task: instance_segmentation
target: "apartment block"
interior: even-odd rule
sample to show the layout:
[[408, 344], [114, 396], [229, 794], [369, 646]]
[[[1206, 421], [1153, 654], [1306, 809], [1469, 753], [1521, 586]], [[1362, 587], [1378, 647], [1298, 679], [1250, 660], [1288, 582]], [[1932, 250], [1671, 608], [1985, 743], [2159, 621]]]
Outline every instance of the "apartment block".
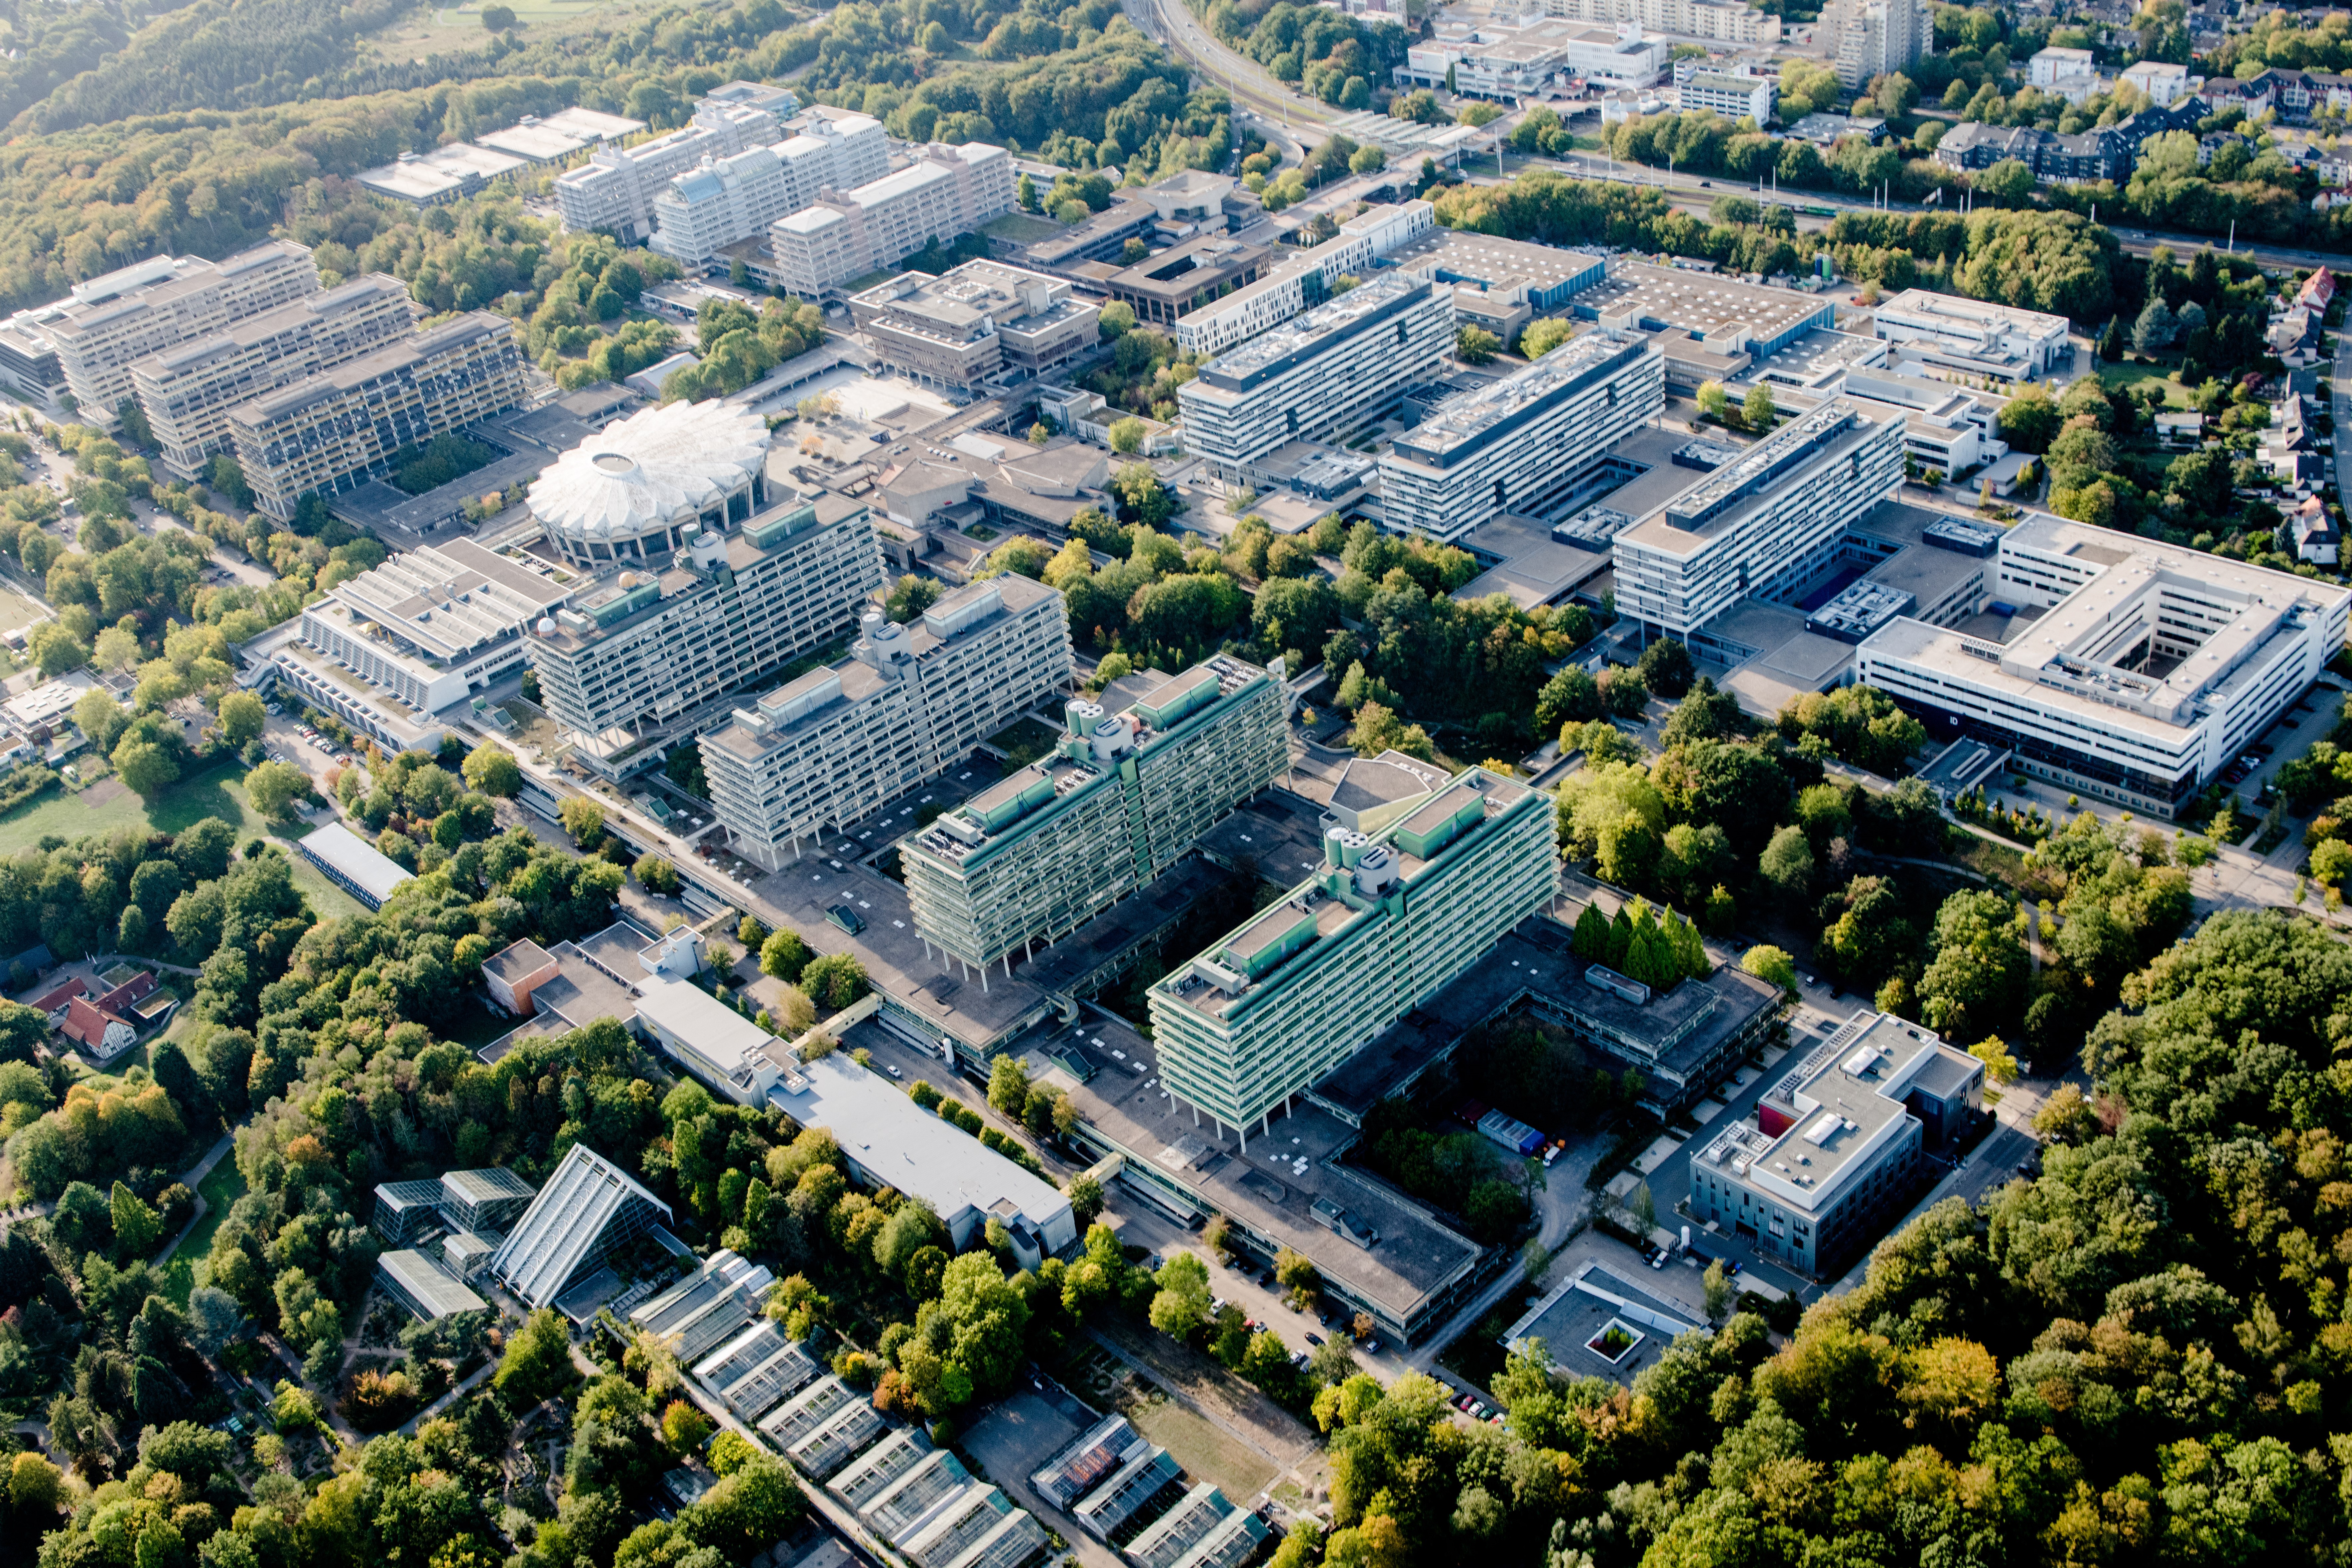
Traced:
[[2331, 584], [2056, 518], [2033, 517], [2000, 536], [1993, 597], [2019, 611], [1999, 640], [1905, 617], [1875, 630], [1856, 650], [1856, 679], [1881, 688], [1945, 736], [1958, 734], [2008, 752], [2010, 769], [2145, 814], [2173, 817], [2300, 698], [2346, 638], [2352, 592]]
[[1014, 208], [1014, 180], [1011, 157], [1003, 148], [974, 142], [955, 146], [931, 142], [911, 165], [853, 188], [829, 189], [814, 203], [771, 225], [767, 256], [749, 263], [761, 280], [811, 299], [839, 292], [839, 285], [898, 263], [936, 239], [948, 242]]
[[1343, 435], [1392, 413], [1404, 389], [1427, 377], [1454, 349], [1454, 314], [1452, 289], [1392, 271], [1382, 274], [1264, 334], [1218, 354], [1178, 395], [1190, 445], [1229, 483], [1243, 482], [1251, 465], [1290, 440]]
[[1428, 420], [1398, 439], [1380, 461], [1384, 522], [1392, 532], [1421, 532], [1449, 543], [1505, 510], [1543, 518], [1575, 491], [1612, 445], [1660, 416], [1664, 407], [1664, 371], [1663, 355], [1641, 335], [1598, 329], [1562, 344], [1520, 371], [1446, 400]]
[[394, 452], [516, 405], [526, 396], [521, 357], [509, 320], [487, 311], [471, 311], [387, 347], [233, 407], [227, 416], [231, 443], [261, 511], [289, 521], [302, 495], [339, 493], [382, 475]]
[[1945, 1044], [1934, 1033], [1890, 1014], [1858, 1013], [1780, 1079], [1758, 1103], [1756, 1123], [1743, 1121], [1716, 1133], [1690, 1161], [1690, 1214], [1754, 1245], [1763, 1254], [1811, 1276], [1826, 1276], [1855, 1259], [1906, 1211], [1922, 1180], [1924, 1154], [1948, 1150], [1982, 1107], [1984, 1063]]
[[1334, 1068], [1460, 975], [1524, 918], [1545, 908], [1558, 893], [1556, 824], [1550, 797], [1475, 766], [1457, 774], [1371, 835], [1335, 826], [1325, 836], [1325, 862], [1316, 875], [1150, 988], [1150, 1004], [1162, 1082], [1181, 1102], [1244, 1132]]
[[216, 262], [161, 257], [78, 285], [40, 328], [58, 357], [69, 390], [82, 413], [104, 421], [133, 390], [131, 367], [141, 360], [316, 292], [320, 285], [317, 265], [308, 248], [287, 241], [274, 241]]
[[417, 319], [406, 286], [389, 275], [371, 273], [236, 323], [228, 331], [144, 358], [131, 367], [134, 393], [162, 449], [163, 467], [184, 479], [200, 479], [212, 456], [229, 449], [227, 411], [257, 395], [363, 356], [409, 333]]
[[749, 146], [730, 156], [703, 159], [698, 166], [681, 172], [652, 198], [656, 228], [651, 247], [690, 267], [707, 266], [727, 247], [763, 235], [775, 221], [815, 204], [829, 189], [852, 186], [887, 172], [887, 139], [879, 122], [859, 115], [832, 120], [814, 115], [795, 123], [796, 134], [772, 145]]
[[1847, 528], [1901, 484], [1904, 475], [1905, 416], [1893, 409], [1874, 417], [1845, 398], [1830, 398], [1745, 450], [1662, 509], [1617, 534], [1612, 544], [1619, 612], [1682, 640], [1749, 595], [1770, 598], [1804, 585], [1830, 566]]
[[1782, 18], [1749, 5], [1717, 0], [1546, 0], [1545, 12], [1549, 16], [1601, 25], [1632, 24], [1646, 30], [1684, 37], [1745, 46], [1778, 44], [1781, 38]]
[[936, 278], [913, 271], [850, 297], [852, 318], [877, 354], [879, 366], [959, 391], [978, 392], [991, 378], [1009, 371], [1036, 374], [1068, 362], [1097, 347], [1098, 308], [1075, 293], [1069, 282], [996, 261], [981, 259], [962, 263]]
[[918, 932], [948, 955], [982, 970], [1038, 942], [1052, 942], [1172, 868], [1209, 827], [1287, 771], [1289, 757], [1285, 697], [1276, 677], [1222, 654], [1164, 683], [1115, 714], [1088, 700], [1067, 703], [1064, 733], [1048, 757], [1013, 773], [901, 841], [900, 857]]
[[301, 640], [351, 673], [423, 713], [437, 712], [483, 689], [522, 663], [524, 629], [569, 601], [573, 588], [555, 583], [553, 576], [464, 538], [401, 553], [331, 590], [327, 596], [304, 609], [300, 621]]
[[944, 773], [1026, 710], [1068, 687], [1072, 668], [1066, 613], [1060, 593], [1025, 578], [1009, 575], [956, 588], [909, 626], [893, 624], [869, 610], [848, 660], [802, 677], [732, 714], [730, 721], [701, 737], [700, 750], [714, 804], [736, 851], [773, 869], [809, 836], [856, 822], [908, 788]]
[[1208, 303], [1197, 305], [1175, 323], [1172, 333], [1180, 346], [1197, 354], [1212, 354], [1281, 325], [1328, 299], [1339, 279], [1370, 270], [1375, 260], [1436, 229], [1433, 205], [1419, 199], [1397, 205], [1375, 206], [1343, 223], [1337, 237], [1270, 268], [1259, 280]]
[[614, 776], [655, 761], [666, 741], [729, 693], [854, 630], [860, 606], [885, 584], [883, 563], [866, 503], [835, 496], [790, 494], [735, 524], [708, 526], [691, 518], [677, 526], [683, 544], [664, 570], [608, 566], [563, 609], [540, 622], [527, 637], [526, 656], [539, 678], [543, 704], [572, 740], [577, 759]]
[[1933, 50], [1933, 28], [1927, 0], [1834, 0], [1822, 12], [1815, 37], [1828, 47], [1832, 65], [1842, 85], [1851, 89], [1864, 88], [1879, 75], [1904, 72]]
[[793, 112], [797, 102], [788, 89], [737, 81], [699, 99], [689, 124], [633, 146], [598, 146], [585, 163], [556, 176], [554, 196], [565, 227], [572, 232], [604, 228], [629, 245], [645, 241], [655, 226], [654, 202], [672, 179], [698, 168], [705, 161], [730, 157], [753, 147], [771, 146], [784, 138], [783, 121]]

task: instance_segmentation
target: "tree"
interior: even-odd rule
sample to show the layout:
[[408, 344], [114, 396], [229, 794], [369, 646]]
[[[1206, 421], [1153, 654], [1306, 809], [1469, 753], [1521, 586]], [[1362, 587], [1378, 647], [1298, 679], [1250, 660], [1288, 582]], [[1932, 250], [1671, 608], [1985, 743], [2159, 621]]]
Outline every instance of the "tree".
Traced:
[[310, 793], [310, 776], [298, 767], [273, 760], [264, 762], [248, 773], [244, 783], [248, 797], [255, 807], [267, 818], [282, 819], [290, 815], [291, 805]]
[[469, 752], [460, 765], [462, 777], [468, 787], [483, 795], [503, 798], [512, 797], [521, 786], [522, 776], [519, 763], [509, 752], [490, 742], [485, 742]]
[[1601, 690], [1591, 674], [1580, 666], [1570, 665], [1550, 679], [1541, 689], [1537, 698], [1536, 717], [1538, 731], [1547, 733], [1558, 732], [1563, 726], [1586, 722], [1601, 717]]
[[2132, 328], [2131, 342], [2134, 349], [2143, 353], [2151, 353], [2170, 346], [2176, 331], [2175, 319], [2160, 293], [2152, 293]]
[[1702, 413], [1718, 421], [1724, 420], [1728, 411], [1728, 395], [1719, 381], [1708, 380], [1702, 382], [1696, 392], [1695, 401]]
[[1285, 1290], [1292, 1304], [1303, 1307], [1310, 1304], [1320, 1289], [1319, 1275], [1311, 1260], [1294, 1249], [1285, 1247], [1276, 1253], [1274, 1269], [1277, 1282]]
[[996, 1056], [992, 1064], [987, 1097], [992, 1107], [1010, 1116], [1019, 1116], [1029, 1094], [1030, 1081], [1022, 1058], [1009, 1052]]
[[154, 1211], [118, 1181], [113, 1184], [110, 1196], [110, 1214], [116, 1255], [126, 1261], [143, 1258], [152, 1251], [160, 1236], [163, 1222]]
[[910, 574], [899, 577], [884, 602], [885, 614], [890, 621], [902, 624], [911, 622], [937, 603], [943, 591], [941, 584], [935, 579]]
[[551, 1309], [542, 1308], [532, 1312], [509, 1340], [491, 1385], [515, 1408], [525, 1408], [555, 1391], [573, 1376], [570, 1356], [570, 1340], [562, 1316]]
[[1978, 194], [1997, 202], [2018, 203], [2031, 195], [2036, 183], [2032, 170], [2021, 161], [2013, 157], [2000, 159], [1975, 176], [1973, 183]]
[[1689, 689], [1696, 670], [1686, 645], [1668, 637], [1650, 644], [1643, 652], [1634, 668], [1648, 689], [1660, 697], [1680, 700]]
[[1989, 1036], [1970, 1048], [1970, 1053], [1985, 1064], [1987, 1078], [1998, 1086], [2014, 1083], [2019, 1074], [2019, 1065], [2016, 1058], [2010, 1053], [2003, 1041], [1997, 1036]]
[[1702, 1285], [1706, 1315], [1710, 1323], [1718, 1323], [1727, 1315], [1734, 1295], [1732, 1284], [1721, 1258], [1710, 1259], [1702, 1275]]
[[1797, 994], [1798, 978], [1791, 957], [1784, 949], [1768, 944], [1759, 944], [1750, 948], [1742, 955], [1739, 966], [1744, 973], [1776, 985], [1790, 995]]
[[1099, 1183], [1093, 1177], [1083, 1174], [1073, 1179], [1067, 1187], [1066, 1194], [1072, 1206], [1076, 1226], [1082, 1235], [1090, 1229], [1095, 1220], [1101, 1214], [1105, 1202], [1105, 1194]]
[[1482, 365], [1490, 363], [1502, 347], [1500, 338], [1481, 328], [1466, 325], [1457, 329], [1455, 353], [1457, 358], [1466, 364]]
[[1147, 434], [1146, 426], [1140, 419], [1130, 416], [1115, 421], [1108, 427], [1108, 432], [1111, 447], [1115, 452], [1131, 456], [1139, 454], [1142, 451]]
[[1160, 1331], [1176, 1338], [1188, 1338], [1209, 1321], [1211, 1295], [1207, 1268], [1195, 1254], [1181, 1251], [1167, 1259], [1155, 1277], [1159, 1287], [1149, 1310], [1150, 1321]]
[[866, 991], [869, 979], [860, 962], [850, 954], [828, 954], [811, 959], [799, 976], [800, 986], [813, 1000], [831, 1011], [837, 1011], [856, 1002]]
[[676, 897], [682, 888], [683, 880], [675, 865], [665, 858], [649, 853], [636, 858], [632, 869], [639, 883], [652, 892], [669, 897]]
[[714, 1424], [696, 1406], [683, 1398], [672, 1401], [664, 1410], [660, 1424], [663, 1439], [672, 1455], [681, 1458], [698, 1450], [714, 1428]]
[[1769, 383], [1759, 380], [1753, 384], [1746, 395], [1742, 409], [1744, 420], [1750, 430], [1761, 434], [1771, 429], [1777, 416], [1777, 409]]
[[1569, 339], [1574, 331], [1569, 322], [1561, 319], [1546, 317], [1531, 321], [1521, 332], [1518, 343], [1518, 353], [1530, 362], [1538, 359]]
[[581, 795], [567, 795], [559, 803], [558, 813], [559, 823], [582, 848], [592, 848], [603, 838], [604, 832], [604, 813], [599, 805]]
[[510, 6], [499, 3], [484, 6], [480, 14], [483, 28], [494, 33], [502, 33], [517, 26], [517, 15]]
[[241, 749], [262, 734], [267, 720], [266, 707], [259, 696], [248, 691], [233, 691], [221, 697], [218, 710], [222, 736], [233, 747]]
[[1815, 865], [1811, 849], [1803, 830], [1792, 824], [1777, 828], [1759, 861], [1759, 873], [1786, 896], [1801, 900], [1810, 889]]
[[110, 760], [125, 786], [150, 802], [181, 777], [180, 763], [173, 749], [160, 742], [142, 739], [137, 731], [130, 731], [119, 744]]
[[760, 966], [762, 973], [792, 983], [798, 983], [812, 960], [812, 953], [802, 938], [791, 930], [778, 930], [769, 935], [760, 949]]

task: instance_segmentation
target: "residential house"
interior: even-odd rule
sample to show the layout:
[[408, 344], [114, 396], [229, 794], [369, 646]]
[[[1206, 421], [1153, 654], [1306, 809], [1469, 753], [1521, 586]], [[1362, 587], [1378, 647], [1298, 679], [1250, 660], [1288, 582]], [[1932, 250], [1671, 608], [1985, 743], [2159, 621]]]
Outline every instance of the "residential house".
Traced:
[[70, 1000], [88, 994], [89, 988], [87, 981], [79, 975], [74, 975], [34, 999], [27, 1004], [47, 1016], [50, 1028], [55, 1029], [64, 1023]]
[[2298, 560], [2316, 565], [2333, 567], [2340, 564], [2342, 538], [2340, 528], [2328, 514], [2323, 499], [2315, 494], [2305, 498], [2291, 513], [2287, 524]]
[[87, 996], [76, 995], [69, 1000], [60, 1032], [102, 1063], [130, 1047], [136, 1038], [136, 1027], [130, 1019], [94, 1005]]

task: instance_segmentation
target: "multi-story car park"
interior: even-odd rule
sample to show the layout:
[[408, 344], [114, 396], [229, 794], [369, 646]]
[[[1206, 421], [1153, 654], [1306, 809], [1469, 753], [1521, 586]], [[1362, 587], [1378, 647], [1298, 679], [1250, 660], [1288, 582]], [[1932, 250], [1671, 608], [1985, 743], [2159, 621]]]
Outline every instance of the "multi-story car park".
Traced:
[[1384, 523], [1394, 532], [1418, 531], [1450, 543], [1504, 510], [1541, 517], [1588, 484], [1587, 475], [1612, 444], [1660, 416], [1664, 405], [1664, 373], [1662, 354], [1642, 336], [1601, 329], [1565, 342], [1522, 370], [1447, 400], [1421, 426], [1398, 438], [1380, 461]]
[[822, 493], [790, 497], [724, 530], [689, 519], [677, 526], [684, 545], [666, 570], [611, 568], [528, 635], [526, 655], [540, 681], [544, 705], [574, 742], [574, 754], [587, 766], [616, 775], [656, 762], [663, 742], [697, 721], [703, 708], [842, 636], [855, 626], [859, 607], [886, 580], [866, 504]]
[[1826, 1274], [1853, 1260], [1905, 1212], [1916, 1193], [1924, 1152], [1948, 1149], [1982, 1109], [1983, 1062], [1943, 1044], [1935, 1034], [1887, 1013], [1858, 1012], [1759, 1100], [1756, 1124], [1742, 1121], [1717, 1133], [1690, 1161], [1692, 1217], [1748, 1240], [1764, 1255], [1808, 1274]]
[[1618, 610], [1659, 633], [1683, 640], [1749, 595], [1769, 598], [1801, 586], [1831, 566], [1847, 528], [1897, 488], [1904, 478], [1905, 417], [1897, 411], [1874, 420], [1846, 399], [1832, 397], [1745, 450], [1659, 510], [1619, 532], [1612, 542]]
[[2345, 642], [2352, 592], [2327, 583], [2063, 520], [2036, 516], [2011, 530], [1998, 542], [1997, 598], [2019, 611], [2000, 640], [1903, 617], [1874, 632], [1857, 650], [1855, 676], [1944, 728], [2008, 750], [2014, 771], [2048, 779], [2068, 790], [2168, 818], [2179, 811], [2299, 697]]
[[783, 121], [793, 113], [797, 102], [790, 89], [740, 80], [717, 89], [698, 100], [688, 125], [629, 147], [598, 146], [584, 163], [557, 176], [553, 189], [558, 210], [568, 231], [609, 230], [625, 244], [641, 243], [653, 230], [653, 201], [673, 177], [698, 167], [706, 158], [720, 158], [782, 140]]
[[1558, 893], [1556, 827], [1550, 797], [1475, 766], [1462, 773], [1372, 836], [1334, 826], [1326, 836], [1326, 861], [1316, 876], [1154, 985], [1149, 997], [1163, 1084], [1181, 1101], [1245, 1135], [1249, 1130], [1435, 994], [1491, 950], [1519, 921], [1547, 906]]
[[71, 394], [84, 415], [110, 419], [121, 401], [132, 393], [131, 366], [142, 359], [318, 291], [321, 280], [310, 249], [288, 241], [273, 241], [215, 263], [191, 258], [161, 257], [75, 286], [69, 297], [46, 310], [40, 330], [57, 353]]
[[1251, 464], [1289, 441], [1345, 434], [1391, 415], [1406, 388], [1425, 378], [1454, 349], [1454, 314], [1451, 289], [1398, 273], [1386, 273], [1216, 356], [1178, 391], [1190, 446], [1228, 484], [1245, 483]]
[[1066, 611], [1060, 593], [1021, 576], [1007, 575], [956, 588], [909, 626], [896, 625], [869, 611], [850, 658], [834, 668], [813, 671], [732, 714], [731, 721], [702, 737], [700, 750], [714, 804], [735, 851], [772, 869], [798, 852], [802, 839], [858, 820], [916, 783], [939, 776], [1034, 704], [1067, 689], [1072, 668]]
[[949, 956], [978, 970], [1036, 945], [1058, 941], [1125, 895], [1153, 881], [1188, 854], [1202, 832], [1287, 770], [1288, 746], [1285, 699], [1276, 677], [1223, 654], [1165, 683], [1114, 715], [1090, 700], [1067, 704], [1065, 732], [1046, 759], [1013, 773], [901, 841], [900, 857], [918, 932]]
[[233, 324], [228, 331], [147, 357], [130, 369], [136, 395], [161, 450], [164, 468], [184, 479], [200, 479], [212, 456], [228, 449], [228, 409], [263, 393], [373, 353], [412, 331], [416, 317], [406, 285], [385, 274], [371, 273]]
[[230, 437], [258, 510], [281, 521], [292, 519], [299, 499], [307, 493], [337, 494], [381, 475], [397, 451], [520, 404], [526, 395], [521, 357], [509, 320], [488, 311], [471, 311], [377, 351], [233, 407], [227, 416]]
[[991, 260], [978, 259], [961, 264], [937, 278], [913, 271], [850, 297], [851, 314], [884, 368], [962, 393], [978, 391], [992, 377], [1012, 370], [1034, 375], [1076, 358], [1097, 345], [1098, 309], [1062, 279]]
[[398, 698], [419, 713], [436, 712], [483, 689], [522, 663], [524, 628], [564, 604], [574, 591], [542, 573], [464, 538], [402, 553], [337, 586], [301, 615], [301, 637], [310, 647], [339, 661], [347, 671]]

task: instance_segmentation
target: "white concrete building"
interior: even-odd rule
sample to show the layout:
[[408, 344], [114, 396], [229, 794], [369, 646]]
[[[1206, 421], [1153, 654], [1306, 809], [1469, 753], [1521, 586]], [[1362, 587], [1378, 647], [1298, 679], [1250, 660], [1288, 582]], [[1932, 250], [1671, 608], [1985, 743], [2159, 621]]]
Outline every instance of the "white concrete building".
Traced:
[[2040, 378], [2072, 353], [2069, 322], [2063, 317], [1913, 288], [1882, 300], [1874, 311], [1875, 336], [1896, 345], [1897, 358], [1918, 361], [1932, 371], [1990, 379], [2004, 384]]
[[1776, 79], [1701, 71], [1693, 75], [1679, 89], [1682, 112], [1715, 112], [1734, 120], [1749, 119], [1760, 126], [1770, 121], [1776, 109], [1778, 84]]
[[839, 291], [839, 285], [903, 260], [935, 238], [946, 243], [1014, 208], [1014, 181], [1010, 156], [1003, 148], [974, 142], [957, 146], [931, 143], [913, 164], [849, 190], [827, 189], [814, 204], [773, 222], [769, 232], [769, 260], [751, 264], [762, 281], [811, 300]]
[[2129, 67], [2120, 73], [2119, 81], [2146, 95], [2156, 107], [2168, 107], [2189, 92], [2189, 70], [2185, 65], [2152, 60], [2143, 60]]
[[1390, 271], [1209, 361], [1179, 392], [1190, 448], [1204, 457], [1226, 483], [1244, 483], [1250, 465], [1288, 441], [1349, 432], [1391, 412], [1405, 388], [1424, 378], [1454, 350], [1454, 311], [1452, 289]]
[[1782, 40], [1782, 18], [1748, 5], [1717, 0], [1545, 0], [1547, 16], [1600, 25], [1633, 24], [1646, 30], [1679, 37], [1743, 46], [1773, 45]]
[[842, 830], [916, 784], [938, 776], [970, 754], [972, 747], [1069, 683], [1072, 668], [1066, 614], [1060, 593], [1022, 576], [1008, 575], [954, 589], [910, 626], [896, 625], [869, 610], [849, 660], [800, 678], [732, 714], [730, 721], [701, 737], [700, 749], [716, 810], [737, 852], [773, 869], [797, 852], [802, 839], [828, 828]]
[[163, 256], [75, 285], [69, 296], [46, 310], [40, 331], [55, 350], [68, 388], [84, 417], [110, 424], [120, 401], [134, 391], [131, 367], [142, 359], [196, 339], [215, 334], [245, 319], [298, 300], [320, 289], [320, 272], [309, 248], [288, 241], [274, 241], [216, 262]]
[[1436, 229], [1433, 205], [1425, 200], [1418, 199], [1393, 205], [1376, 205], [1342, 224], [1338, 236], [1280, 264], [1257, 281], [1209, 304], [1200, 305], [1175, 321], [1173, 334], [1180, 346], [1196, 354], [1210, 354], [1275, 328], [1328, 298], [1331, 285], [1342, 276], [1361, 275], [1379, 258]]
[[1927, 0], [1835, 0], [1822, 12], [1816, 39], [1825, 45], [1841, 84], [1852, 90], [1864, 88], [1879, 75], [1903, 72], [1933, 49], [1933, 26]]
[[135, 394], [161, 449], [163, 467], [183, 479], [200, 479], [212, 456], [230, 449], [227, 411], [244, 401], [385, 347], [410, 332], [417, 318], [406, 285], [385, 274], [370, 273], [233, 324], [226, 331], [142, 359], [130, 368]]
[[1801, 588], [1831, 566], [1846, 528], [1902, 483], [1905, 417], [1893, 410], [1875, 419], [1847, 399], [1832, 398], [1782, 426], [1661, 510], [1618, 533], [1612, 543], [1618, 611], [1659, 632], [1683, 640], [1750, 595], [1769, 598]]
[[2088, 49], [2052, 46], [2043, 48], [2029, 58], [2029, 84], [2045, 91], [2064, 91], [2084, 78], [2095, 81], [2096, 65], [2094, 52]]
[[2297, 700], [2345, 641], [2352, 589], [2091, 526], [2038, 515], [2011, 530], [1999, 542], [1997, 595], [2022, 612], [2001, 642], [1901, 618], [1866, 638], [1856, 654], [1856, 679], [1885, 689], [1907, 709], [1948, 722], [2011, 752], [2011, 768], [2137, 811], [2172, 816]]
[[709, 161], [730, 157], [754, 146], [771, 146], [784, 138], [783, 122], [797, 105], [790, 90], [741, 80], [713, 90], [698, 100], [692, 121], [679, 129], [631, 146], [599, 145], [585, 163], [556, 176], [553, 195], [567, 230], [606, 229], [628, 245], [644, 241], [654, 230], [654, 200], [673, 179]]
[[1523, 370], [1445, 401], [1423, 425], [1398, 437], [1380, 463], [1384, 523], [1391, 532], [1421, 532], [1452, 543], [1501, 511], [1544, 517], [1577, 488], [1611, 446], [1661, 414], [1664, 403], [1664, 359], [1645, 338], [1599, 328], [1556, 348]]
[[675, 176], [653, 200], [656, 228], [649, 246], [689, 268], [705, 268], [724, 247], [757, 235], [776, 219], [796, 209], [797, 193], [774, 147], [760, 145], [723, 158], [706, 159], [698, 167]]
[[553, 575], [484, 548], [471, 540], [460, 539], [401, 553], [339, 585], [301, 613], [301, 640], [351, 674], [397, 699], [417, 713], [436, 713], [467, 698], [522, 664], [524, 629], [570, 600], [572, 588], [555, 583]]

